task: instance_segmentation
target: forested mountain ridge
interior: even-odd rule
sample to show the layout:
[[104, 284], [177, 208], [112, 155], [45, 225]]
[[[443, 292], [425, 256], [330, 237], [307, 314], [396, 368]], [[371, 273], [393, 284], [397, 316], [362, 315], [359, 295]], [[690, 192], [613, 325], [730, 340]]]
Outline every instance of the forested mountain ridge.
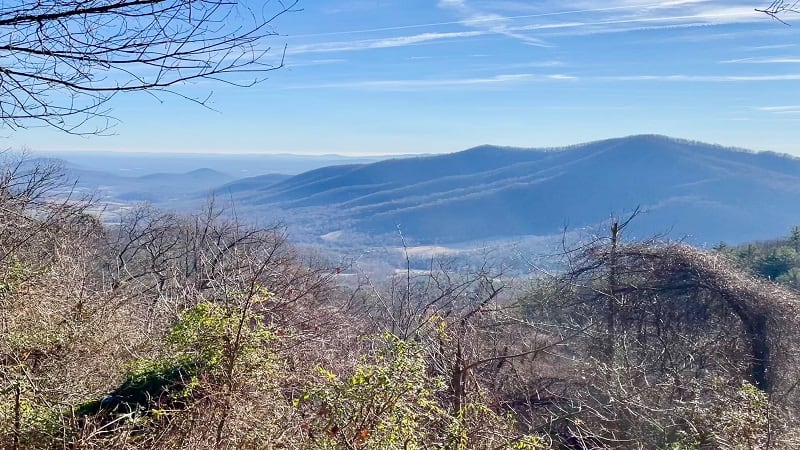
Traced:
[[[390, 160], [369, 164], [333, 166], [307, 172], [273, 184], [243, 188], [233, 182], [227, 185], [236, 201], [246, 206], [282, 210], [309, 223], [322, 212], [358, 231], [377, 235], [391, 233], [400, 225], [406, 234], [423, 243], [449, 243], [558, 233], [566, 223], [575, 228], [595, 225], [611, 215], [640, 208], [645, 212], [636, 225], [637, 236], [667, 232], [695, 243], [725, 241], [736, 243], [776, 236], [800, 220], [800, 211], [792, 207], [800, 194], [800, 159], [768, 152], [758, 153], [651, 135], [644, 135], [588, 143], [560, 149], [535, 150], [484, 146], [452, 154]], [[331, 228], [319, 228], [318, 235], [338, 230]]]

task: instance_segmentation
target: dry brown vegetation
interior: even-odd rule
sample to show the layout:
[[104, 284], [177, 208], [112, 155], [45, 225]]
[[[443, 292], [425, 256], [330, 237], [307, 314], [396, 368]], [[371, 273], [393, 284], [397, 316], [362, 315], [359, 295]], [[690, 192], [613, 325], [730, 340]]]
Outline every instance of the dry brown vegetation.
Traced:
[[291, 247], [282, 228], [243, 225], [212, 202], [197, 214], [181, 215], [140, 207], [133, 209], [116, 224], [105, 225], [87, 213], [88, 199], [67, 199], [58, 168], [8, 160], [0, 184], [0, 448], [244, 448], [349, 449], [702, 448], [796, 448], [798, 360], [797, 293], [739, 269], [721, 253], [709, 253], [679, 244], [621, 242], [619, 225], [610, 236], [564, 254], [567, 270], [524, 282], [507, 278], [492, 266], [465, 269], [438, 262], [425, 273], [410, 271], [384, 281], [365, 280], [354, 287], [337, 284], [341, 269]]

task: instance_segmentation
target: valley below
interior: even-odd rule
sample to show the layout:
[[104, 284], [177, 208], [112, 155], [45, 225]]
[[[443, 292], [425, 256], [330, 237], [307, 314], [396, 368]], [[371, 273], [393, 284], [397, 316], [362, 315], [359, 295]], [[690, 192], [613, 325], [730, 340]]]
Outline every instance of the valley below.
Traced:
[[640, 240], [654, 238], [685, 242], [707, 248], [723, 242], [733, 244], [774, 238], [800, 222], [800, 209], [796, 208], [800, 187], [800, 159], [781, 154], [728, 148], [654, 135], [641, 135], [550, 149], [507, 148], [486, 145], [451, 154], [364, 159], [330, 156], [321, 157], [234, 155], [224, 159], [220, 155], [166, 156], [147, 154], [120, 156], [80, 155], [61, 161], [81, 192], [97, 194], [106, 220], [111, 222], [135, 204], [145, 202], [166, 210], [187, 211], [199, 209], [211, 197], [229, 213], [247, 221], [284, 224], [292, 242], [373, 267], [404, 267], [407, 253], [419, 266], [435, 255], [475, 261], [489, 254], [525, 273], [531, 265], [520, 262], [533, 255], [556, 254], [566, 241], [579, 242], [606, 233], [609, 218], [624, 218], [637, 210], [637, 216], [626, 231], [627, 239]]

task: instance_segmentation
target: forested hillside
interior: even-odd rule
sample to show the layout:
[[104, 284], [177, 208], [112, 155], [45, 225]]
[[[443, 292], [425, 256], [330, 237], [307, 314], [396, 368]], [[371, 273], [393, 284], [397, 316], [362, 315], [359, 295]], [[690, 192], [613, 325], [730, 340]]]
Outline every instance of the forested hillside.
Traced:
[[564, 271], [521, 280], [507, 278], [500, 267], [467, 267], [439, 260], [426, 271], [406, 271], [386, 280], [371, 280], [292, 247], [279, 226], [259, 227], [236, 222], [212, 203], [194, 214], [178, 215], [146, 207], [132, 208], [119, 224], [106, 226], [89, 213], [90, 199], [64, 198], [64, 180], [57, 167], [23, 165], [9, 159], [3, 167], [0, 189], [0, 448], [200, 448], [389, 449], [798, 448], [797, 396], [793, 394], [800, 372], [796, 292], [739, 268], [732, 257], [677, 244], [623, 241], [627, 222], [613, 222], [607, 235], [563, 252]]
[[307, 242], [319, 242], [319, 236], [342, 231], [351, 240], [359, 231], [367, 243], [382, 245], [401, 227], [406, 236], [423, 245], [454, 245], [495, 240], [513, 241], [527, 235], [548, 236], [559, 235], [567, 223], [571, 229], [595, 227], [613, 213], [619, 214], [639, 208], [644, 212], [632, 226], [637, 236], [664, 234], [699, 245], [724, 240], [736, 244], [773, 237], [800, 220], [794, 205], [800, 192], [800, 158], [766, 152], [759, 153], [654, 135], [641, 135], [597, 141], [557, 149], [533, 149], [484, 146], [450, 154], [401, 158], [365, 164], [333, 166], [306, 172], [276, 183], [253, 183], [252, 179], [231, 182], [217, 191], [221, 195], [234, 197], [242, 210], [253, 214], [282, 212], [294, 229], [301, 229]]

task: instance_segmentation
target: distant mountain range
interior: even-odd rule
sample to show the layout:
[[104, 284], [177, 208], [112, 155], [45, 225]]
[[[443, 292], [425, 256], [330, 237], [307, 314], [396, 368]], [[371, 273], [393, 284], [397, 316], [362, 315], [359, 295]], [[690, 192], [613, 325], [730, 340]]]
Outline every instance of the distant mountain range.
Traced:
[[191, 201], [197, 197], [199, 192], [210, 192], [212, 186], [217, 186], [235, 180], [233, 176], [214, 170], [206, 168], [197, 169], [183, 173], [173, 173], [159, 172], [136, 176], [126, 176], [100, 171], [72, 168], [67, 170], [70, 176], [76, 179], [79, 187], [97, 193], [104, 199], [126, 202], [149, 202], [166, 206], [179, 202]]
[[185, 153], [85, 152], [39, 153], [35, 155], [67, 161], [70, 168], [103, 172], [127, 177], [140, 176], [155, 173], [183, 173], [202, 168], [210, 168], [236, 178], [256, 176], [268, 173], [280, 173], [293, 175], [325, 166], [339, 164], [368, 163], [386, 159], [379, 156], [366, 156], [362, 157], [333, 155], [259, 154], [227, 154]]
[[293, 175], [317, 168], [337, 164], [368, 163], [385, 159], [380, 157], [355, 157], [335, 155], [249, 154], [199, 154], [99, 152], [62, 152], [55, 154], [34, 154], [28, 164], [55, 164], [64, 168], [69, 177], [81, 191], [93, 193], [100, 201], [123, 204], [134, 202], [149, 202], [168, 209], [180, 209], [193, 208], [216, 188], [235, 180], [240, 182], [232, 190], [263, 186], [286, 179]]
[[[146, 201], [168, 209], [197, 208], [212, 191], [226, 201], [234, 201], [239, 218], [286, 222], [294, 240], [359, 251], [368, 245], [398, 244], [398, 227], [411, 244], [468, 247], [559, 235], [564, 230], [597, 230], [611, 215], [624, 216], [638, 207], [643, 211], [628, 230], [628, 237], [645, 238], [658, 234], [708, 246], [723, 241], [733, 244], [778, 237], [800, 222], [800, 159], [770, 152], [759, 153], [652, 135], [641, 135], [552, 149], [534, 149], [482, 146], [451, 154], [397, 158], [385, 160], [322, 156], [317, 159], [288, 155], [203, 155], [199, 156], [143, 154], [81, 156], [60, 161], [81, 190], [97, 193], [100, 200], [124, 209], [128, 203]], [[282, 172], [275, 168], [299, 168], [298, 164], [318, 168], [297, 174]]]
[[635, 220], [631, 233], [641, 238], [658, 233], [699, 243], [738, 242], [770, 238], [786, 233], [791, 225], [800, 224], [800, 159], [769, 152], [759, 153], [652, 135], [643, 135], [601, 141], [555, 149], [529, 149], [483, 146], [452, 154], [387, 160], [371, 163], [324, 167], [281, 180], [267, 177], [228, 182], [220, 190], [250, 211], [280, 211], [304, 230], [323, 237], [353, 231], [374, 237], [396, 233], [397, 227], [420, 243], [443, 244], [514, 238], [526, 235], [551, 235], [560, 233], [565, 225], [572, 229], [597, 226], [612, 215], [623, 215], [640, 206], [644, 213]]

